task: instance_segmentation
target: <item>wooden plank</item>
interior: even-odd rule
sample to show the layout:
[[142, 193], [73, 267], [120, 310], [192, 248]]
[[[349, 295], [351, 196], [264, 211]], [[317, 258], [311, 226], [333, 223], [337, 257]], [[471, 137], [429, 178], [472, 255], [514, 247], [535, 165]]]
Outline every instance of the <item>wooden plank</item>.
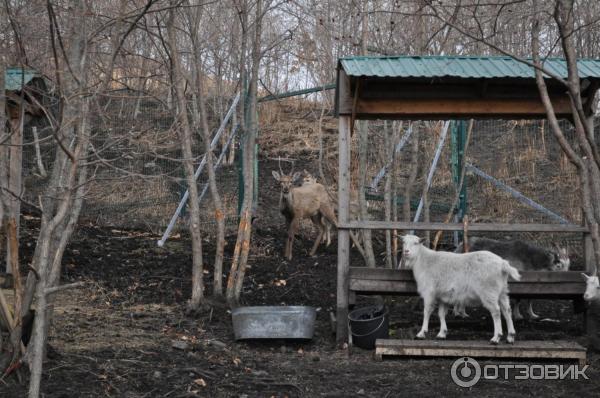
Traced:
[[[579, 271], [551, 272], [553, 271], [521, 271], [522, 281], [516, 281], [509, 279], [509, 284], [514, 285], [537, 282], [550, 283], [563, 283], [568, 282], [580, 284], [585, 284], [585, 283]], [[383, 268], [350, 267], [349, 272], [350, 279], [382, 280], [397, 281], [414, 281], [412, 270], [408, 269], [403, 269], [399, 270]]]
[[399, 270], [383, 268], [354, 267], [350, 267], [349, 274], [351, 279], [383, 280], [388, 280], [392, 281], [397, 280], [414, 281], [413, 271], [409, 269], [403, 269]]
[[[453, 116], [453, 118], [504, 117], [546, 117], [546, 111], [539, 98], [516, 98], [498, 99], [482, 98], [464, 99], [458, 98], [450, 100], [446, 99], [411, 98], [373, 99], [359, 98], [357, 102], [356, 114], [358, 118], [373, 115], [384, 118], [388, 117], [397, 118], [431, 118]], [[557, 115], [567, 115], [571, 113], [569, 99], [565, 96], [551, 98]], [[340, 107], [340, 115], [349, 114], [347, 106]]]
[[[350, 253], [350, 245], [349, 230], [338, 229], [338, 256], [337, 279], [337, 310], [336, 341], [339, 343], [347, 341], [348, 337], [347, 320], [349, 304], [349, 275]], [[339, 134], [338, 138], [339, 154], [338, 205], [338, 216], [340, 222], [347, 222], [349, 218], [350, 186], [350, 116], [342, 116], [339, 120]]]
[[417, 348], [454, 348], [458, 349], [471, 348], [497, 350], [530, 350], [547, 349], [569, 351], [579, 351], [586, 352], [585, 348], [576, 342], [563, 340], [545, 340], [539, 341], [535, 340], [517, 341], [511, 345], [492, 345], [486, 340], [422, 340], [400, 339], [377, 339], [376, 346], [385, 347], [394, 347], [411, 346]]
[[[565, 283], [553, 283], [549, 284], [537, 283], [524, 283], [511, 285], [509, 282], [509, 296], [515, 298], [542, 298], [573, 299], [580, 298], [583, 294], [585, 290], [585, 284]], [[378, 294], [401, 295], [418, 295], [416, 282], [398, 281], [365, 280], [357, 279], [350, 279], [349, 284], [349, 289], [359, 294]]]
[[350, 279], [349, 284], [349, 289], [359, 293], [374, 293], [401, 295], [418, 295], [416, 282], [392, 281], [364, 280], [356, 279]]
[[[578, 271], [557, 272], [541, 271], [522, 272], [522, 281], [509, 280], [509, 293], [511, 297], [538, 297], [572, 299], [581, 297], [585, 290], [585, 284]], [[365, 294], [371, 294], [418, 295], [417, 285], [412, 274], [412, 270], [395, 270], [379, 268], [351, 267], [349, 271], [349, 289], [354, 292]]]
[[457, 341], [435, 340], [407, 340], [377, 339], [376, 344], [376, 358], [380, 359], [384, 356], [413, 356], [436, 357], [460, 357], [464, 356], [484, 358], [541, 359], [577, 360], [581, 366], [586, 363], [586, 349], [575, 342], [563, 341], [516, 341], [513, 345], [508, 344], [492, 345], [485, 341]]
[[565, 296], [581, 297], [585, 291], [585, 284], [579, 283], [531, 283], [515, 283], [509, 282], [509, 295], [512, 296], [528, 297], [541, 296]]
[[[339, 229], [366, 229], [389, 230], [412, 230], [435, 231], [439, 230], [444, 231], [460, 231], [464, 228], [462, 223], [448, 223], [422, 222], [414, 223], [410, 222], [376, 221], [353, 221], [345, 223], [340, 222]], [[589, 232], [587, 228], [579, 225], [551, 224], [511, 224], [489, 223], [474, 223], [469, 225], [469, 232], [544, 232], [567, 233], [584, 233]]]
[[[473, 100], [482, 98], [491, 99], [539, 99], [539, 92], [533, 79], [525, 84], [514, 79], [472, 79], [468, 81], [457, 79], [443, 79], [432, 84], [431, 79], [412, 79], [408, 80], [402, 79], [387, 79], [368, 77], [362, 77], [360, 98], [365, 100], [380, 99], [419, 99], [442, 100], [465, 99]], [[555, 85], [548, 88], [552, 97], [564, 95], [564, 87]]]

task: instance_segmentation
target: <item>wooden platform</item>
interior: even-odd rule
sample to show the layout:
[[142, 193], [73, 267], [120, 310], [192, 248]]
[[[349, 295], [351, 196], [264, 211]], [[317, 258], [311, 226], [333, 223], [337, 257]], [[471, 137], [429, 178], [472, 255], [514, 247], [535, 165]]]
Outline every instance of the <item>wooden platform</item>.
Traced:
[[576, 360], [582, 366], [586, 364], [586, 349], [577, 343], [566, 341], [518, 341], [511, 345], [504, 342], [498, 345], [492, 345], [487, 341], [459, 341], [437, 340], [411, 340], [377, 339], [375, 355], [377, 360], [382, 360], [384, 356], [452, 357], [496, 358], [517, 359], [545, 359]]

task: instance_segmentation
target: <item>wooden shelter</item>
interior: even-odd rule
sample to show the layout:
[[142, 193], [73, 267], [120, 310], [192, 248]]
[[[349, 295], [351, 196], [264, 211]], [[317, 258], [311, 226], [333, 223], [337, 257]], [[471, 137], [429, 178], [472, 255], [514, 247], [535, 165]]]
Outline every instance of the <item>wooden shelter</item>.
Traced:
[[[16, 232], [18, 236], [20, 208], [21, 203], [17, 198], [22, 195], [23, 144], [24, 126], [33, 118], [45, 116], [45, 106], [48, 102], [48, 86], [44, 77], [34, 70], [18, 67], [14, 67], [4, 70], [4, 87], [6, 99], [5, 112], [10, 130], [8, 157], [8, 177], [6, 189], [13, 194], [8, 196], [8, 218], [13, 220], [16, 226]], [[11, 273], [10, 259], [11, 255], [10, 245], [7, 241], [6, 259], [7, 273]], [[34, 144], [39, 148], [38, 138], [34, 138]], [[0, 242], [1, 246], [5, 242]]]
[[[532, 68], [509, 57], [396, 56], [392, 57], [350, 57], [340, 59], [337, 66], [336, 112], [339, 117], [339, 187], [338, 195], [339, 211], [337, 287], [337, 341], [346, 341], [348, 336], [347, 319], [349, 305], [355, 294], [376, 294], [417, 295], [416, 286], [411, 271], [376, 268], [350, 268], [350, 231], [354, 229], [455, 231], [464, 229], [462, 224], [362, 221], [350, 221], [349, 215], [351, 170], [350, 159], [352, 127], [356, 119], [396, 119], [417, 120], [485, 118], [506, 119], [535, 119], [546, 118], [545, 109], [540, 99]], [[521, 282], [511, 282], [511, 295], [533, 298], [560, 298], [580, 300], [586, 286], [578, 273], [524, 272]], [[474, 223], [469, 226], [469, 231], [581, 233], [584, 240], [585, 263], [588, 271], [593, 267], [591, 240], [586, 226], [567, 224], [510, 224]], [[592, 104], [600, 82], [600, 60], [580, 60], [578, 64], [585, 109], [589, 117], [593, 117]], [[550, 96], [558, 118], [569, 118], [571, 114], [570, 102], [564, 86], [548, 77], [547, 83]], [[544, 66], [552, 73], [562, 77], [567, 77], [566, 62], [561, 59], [547, 59]]]

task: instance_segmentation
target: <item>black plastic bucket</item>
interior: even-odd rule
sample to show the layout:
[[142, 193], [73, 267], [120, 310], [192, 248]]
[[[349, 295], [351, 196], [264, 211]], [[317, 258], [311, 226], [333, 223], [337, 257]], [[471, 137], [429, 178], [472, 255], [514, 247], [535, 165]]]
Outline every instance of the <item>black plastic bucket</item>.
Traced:
[[352, 344], [364, 349], [374, 349], [376, 339], [384, 339], [389, 338], [389, 323], [388, 310], [383, 306], [368, 306], [351, 311], [348, 316], [349, 326], [352, 339]]

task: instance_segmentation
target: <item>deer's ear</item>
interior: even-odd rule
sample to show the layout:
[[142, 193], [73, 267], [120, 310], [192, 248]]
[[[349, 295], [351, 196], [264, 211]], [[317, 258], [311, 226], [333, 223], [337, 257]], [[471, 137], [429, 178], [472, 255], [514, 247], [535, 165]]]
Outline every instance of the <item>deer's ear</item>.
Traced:
[[278, 181], [280, 181], [280, 175], [277, 171], [273, 170], [272, 173], [273, 177]]
[[300, 177], [301, 173], [299, 172], [295, 172], [292, 177], [292, 181], [295, 181]]

